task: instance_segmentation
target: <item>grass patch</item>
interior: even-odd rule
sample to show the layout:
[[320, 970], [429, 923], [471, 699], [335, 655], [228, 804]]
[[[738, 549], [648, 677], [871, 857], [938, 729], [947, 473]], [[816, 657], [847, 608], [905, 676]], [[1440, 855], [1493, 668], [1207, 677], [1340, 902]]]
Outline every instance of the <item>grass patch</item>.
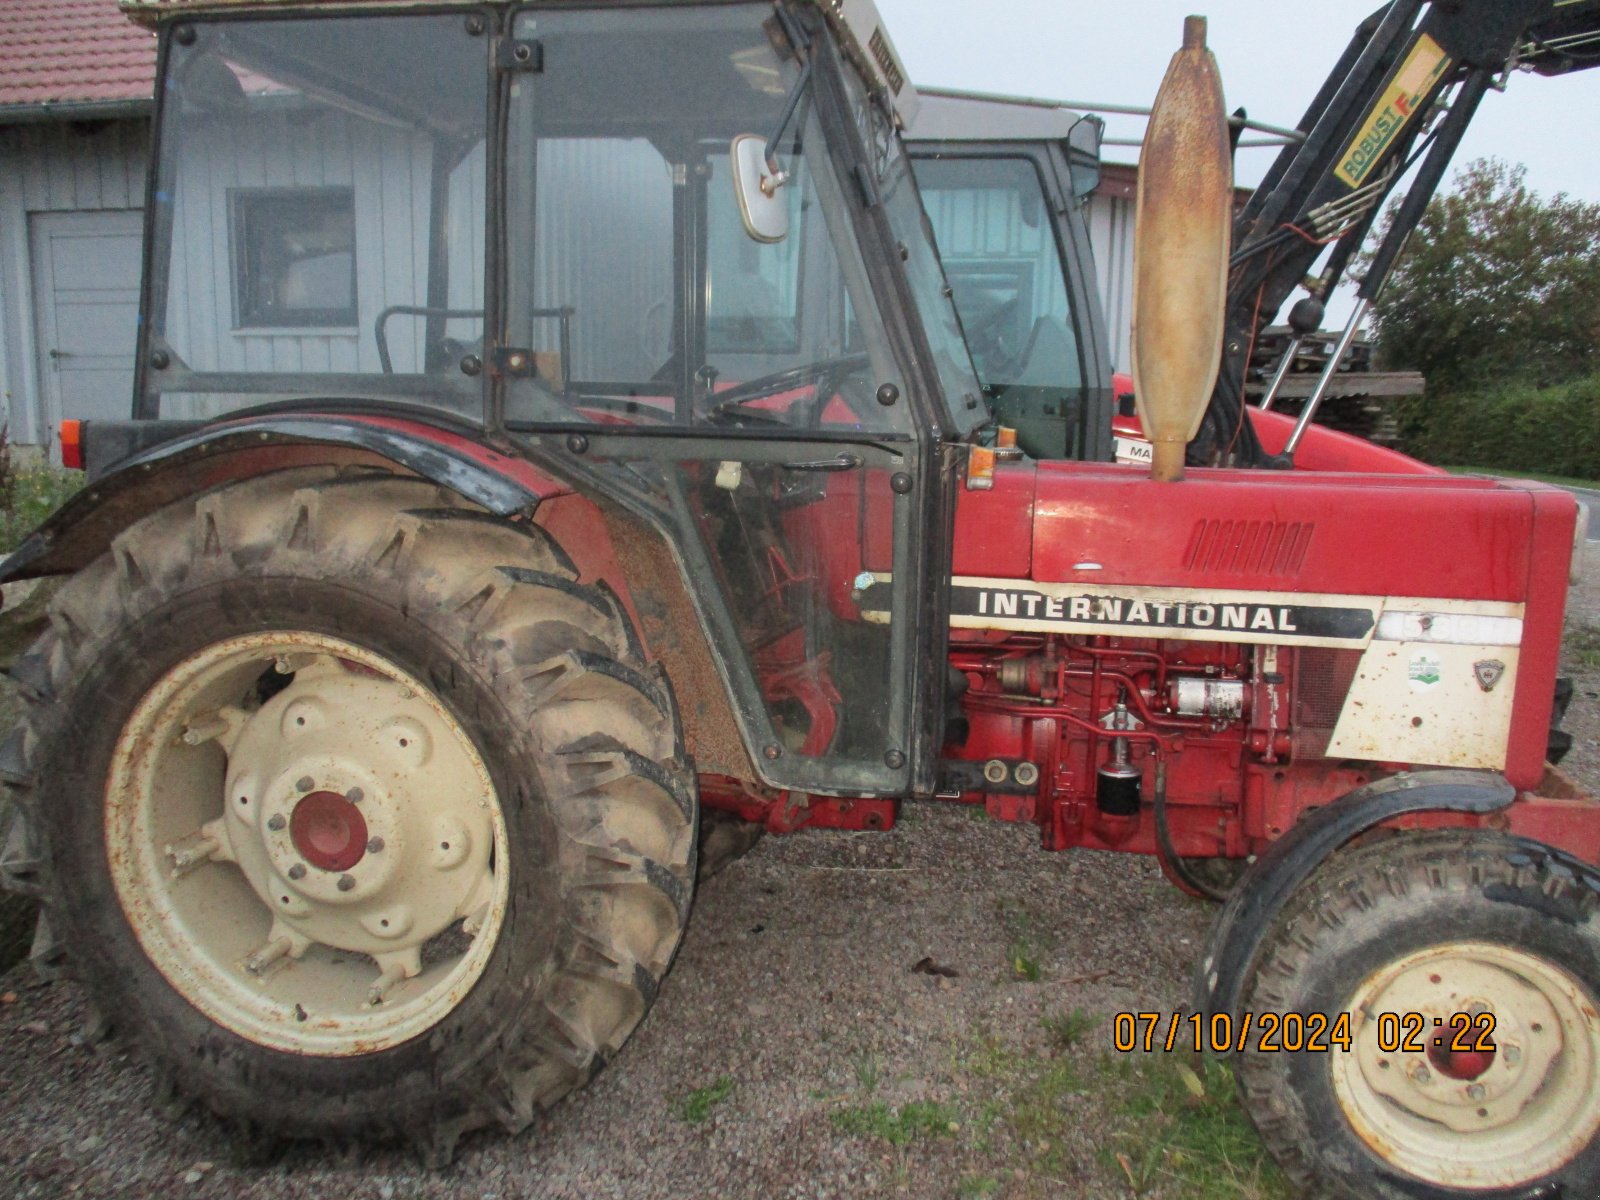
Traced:
[[731, 1077], [723, 1076], [707, 1086], [690, 1091], [673, 1104], [673, 1112], [681, 1120], [687, 1123], [700, 1123], [708, 1119], [713, 1108], [727, 1100], [736, 1088]]
[[[84, 485], [84, 473], [42, 463], [38, 463], [11, 471], [7, 487], [0, 487], [0, 553], [10, 553], [31, 532]], [[4, 469], [10, 470], [8, 453]]]
[[1124, 1075], [1115, 1108], [1129, 1125], [1116, 1131], [1106, 1152], [1139, 1193], [1161, 1186], [1166, 1193], [1190, 1200], [1290, 1200], [1288, 1185], [1270, 1159], [1239, 1104], [1231, 1070], [1218, 1060], [1195, 1060], [1187, 1056], [1158, 1055], [1142, 1059], [1110, 1060]]
[[853, 1065], [855, 1077], [859, 1086], [869, 1096], [875, 1093], [881, 1078], [881, 1062], [876, 1054], [864, 1053], [855, 1058]]
[[1092, 1031], [1104, 1022], [1095, 1014], [1075, 1010], [1043, 1020], [1050, 1046], [1036, 1051], [987, 1033], [963, 1038], [951, 1044], [950, 1071], [964, 1079], [967, 1138], [973, 1150], [989, 1158], [970, 1167], [977, 1179], [986, 1168], [1000, 1178], [1019, 1168], [1036, 1176], [1083, 1179], [1086, 1164], [1080, 1155], [1086, 1122], [1095, 1126], [1100, 1183], [1141, 1196], [1155, 1192], [1184, 1200], [1290, 1200], [1290, 1191], [1240, 1107], [1230, 1069], [1221, 1061], [1203, 1061], [1187, 1055], [1121, 1055], [1093, 1049]]
[[1563, 644], [1566, 656], [1586, 671], [1600, 669], [1600, 628], [1585, 624], [1574, 624], [1566, 633]]
[[980, 1034], [953, 1044], [950, 1057], [950, 1065], [953, 1073], [972, 1076], [986, 1080], [1002, 1080], [1010, 1077], [1026, 1067], [1029, 1061], [1028, 1057], [1010, 1048], [1000, 1037], [990, 1034]]
[[1039, 1069], [1027, 1072], [1013, 1088], [1007, 1121], [1023, 1148], [1039, 1167], [1052, 1172], [1060, 1171], [1063, 1166], [1063, 1137], [1066, 1130], [1077, 1125], [1082, 1118], [1068, 1113], [1067, 1100], [1086, 1092], [1085, 1082], [1071, 1063], [1062, 1058], [1044, 1062]]
[[1007, 961], [1010, 977], [1015, 980], [1032, 983], [1039, 982], [1042, 977], [1041, 956], [1032, 918], [1020, 902], [1003, 899], [998, 904], [1000, 921], [1008, 939]]
[[1074, 1062], [1064, 1055], [1037, 1055], [1013, 1048], [994, 1035], [981, 1036], [955, 1046], [952, 1056], [952, 1070], [989, 1084], [993, 1095], [979, 1102], [973, 1126], [974, 1145], [986, 1151], [994, 1147], [996, 1130], [1003, 1128], [1022, 1151], [1030, 1165], [1053, 1171], [1062, 1167], [1064, 1134], [1081, 1123], [1081, 1115], [1068, 1114], [1067, 1101], [1085, 1091], [1085, 1083]]
[[1078, 1007], [1069, 1012], [1043, 1017], [1041, 1024], [1057, 1046], [1062, 1049], [1072, 1049], [1100, 1024], [1099, 1019]]
[[1018, 939], [1013, 941], [1009, 949], [1010, 963], [1013, 975], [1018, 980], [1025, 982], [1038, 982], [1041, 977], [1041, 969], [1039, 961], [1030, 944], [1024, 940]]
[[974, 1200], [999, 1195], [1002, 1185], [998, 1178], [987, 1176], [969, 1176], [962, 1179], [957, 1185], [956, 1194], [959, 1200]]
[[879, 1100], [869, 1104], [845, 1109], [832, 1114], [831, 1121], [836, 1130], [853, 1136], [877, 1138], [897, 1147], [904, 1147], [919, 1138], [933, 1136], [950, 1136], [959, 1131], [960, 1125], [957, 1111], [951, 1106], [933, 1101], [911, 1101], [896, 1109]]

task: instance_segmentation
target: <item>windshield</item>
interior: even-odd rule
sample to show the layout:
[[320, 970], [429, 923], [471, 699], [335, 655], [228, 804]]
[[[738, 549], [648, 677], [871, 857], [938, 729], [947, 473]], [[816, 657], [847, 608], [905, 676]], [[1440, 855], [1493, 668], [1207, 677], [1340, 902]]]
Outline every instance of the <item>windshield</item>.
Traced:
[[987, 401], [997, 420], [1018, 430], [1019, 443], [1036, 458], [1084, 458], [1100, 446], [1086, 424], [1102, 417], [1087, 392], [1078, 321], [1072, 305], [1052, 206], [1036, 162], [1028, 157], [926, 150], [914, 167]]
[[285, 395], [373, 398], [423, 403], [481, 420], [483, 387], [475, 369], [483, 335], [487, 37], [463, 16], [367, 16], [356, 18], [224, 21], [179, 26], [171, 38], [162, 113], [143, 408], [144, 416], [206, 418]]
[[746, 230], [736, 195], [729, 145], [741, 133], [767, 138], [776, 131], [801, 71], [792, 56], [781, 56], [770, 5], [652, 10], [524, 12], [514, 22], [517, 39], [540, 42], [542, 68], [513, 82], [507, 160], [508, 258], [507, 355], [522, 351], [530, 369], [510, 375], [506, 400], [506, 423], [515, 430], [577, 424], [635, 428], [704, 426], [731, 433], [834, 435], [905, 432], [911, 426], [908, 405], [877, 403], [879, 388], [904, 389], [871, 295], [840, 180], [834, 173], [807, 93], [777, 147], [790, 228], [777, 243], [760, 243]]
[[991, 396], [1019, 387], [1078, 388], [1084, 381], [1061, 259], [1036, 167], [1026, 159], [982, 158], [938, 158], [919, 161], [916, 172], [980, 378]]
[[886, 214], [904, 266], [905, 275], [924, 328], [943, 395], [944, 407], [956, 432], [967, 432], [988, 422], [989, 415], [982, 402], [981, 389], [931, 227], [905, 149], [886, 111], [869, 97], [859, 78], [849, 71], [844, 74], [854, 116], [872, 158], [871, 171], [877, 196]]

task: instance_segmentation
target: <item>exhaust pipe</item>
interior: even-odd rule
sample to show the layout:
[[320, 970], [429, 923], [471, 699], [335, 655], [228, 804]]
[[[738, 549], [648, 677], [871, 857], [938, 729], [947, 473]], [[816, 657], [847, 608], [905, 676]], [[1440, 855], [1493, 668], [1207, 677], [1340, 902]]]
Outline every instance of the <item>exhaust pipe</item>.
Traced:
[[1206, 18], [1191, 15], [1185, 22], [1183, 47], [1172, 59], [1152, 111], [1140, 159], [1135, 228], [1133, 358], [1136, 403], [1145, 432], [1153, 445], [1152, 476], [1159, 481], [1182, 480], [1187, 446], [1197, 432], [1216, 381], [1220, 365], [1232, 220], [1232, 168], [1229, 129], [1218, 66], [1206, 45]]

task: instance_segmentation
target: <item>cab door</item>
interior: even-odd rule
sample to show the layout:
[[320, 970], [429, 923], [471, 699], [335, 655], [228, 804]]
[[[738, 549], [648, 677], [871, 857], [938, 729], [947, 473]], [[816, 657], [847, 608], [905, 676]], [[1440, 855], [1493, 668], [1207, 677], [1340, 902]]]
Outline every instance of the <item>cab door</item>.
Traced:
[[[505, 429], [555, 472], [649, 524], [669, 544], [760, 778], [772, 786], [825, 794], [898, 795], [932, 790], [942, 718], [953, 454], [941, 445], [935, 382], [896, 280], [905, 260], [852, 164], [867, 160], [830, 44], [822, 37], [790, 57], [776, 51], [770, 3], [641, 9], [529, 10], [514, 15], [500, 62], [538, 62], [501, 80], [505, 112], [504, 303], [495, 360], [503, 366], [497, 405]], [[777, 240], [753, 238], [737, 206], [728, 150], [735, 135], [778, 131], [789, 229]]]

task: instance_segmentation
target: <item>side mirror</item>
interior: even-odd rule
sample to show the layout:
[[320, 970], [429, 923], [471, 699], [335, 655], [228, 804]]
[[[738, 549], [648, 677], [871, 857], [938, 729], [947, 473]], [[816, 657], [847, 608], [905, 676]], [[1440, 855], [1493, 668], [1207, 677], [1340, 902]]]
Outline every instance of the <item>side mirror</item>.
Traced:
[[214, 52], [201, 51], [191, 57], [182, 67], [179, 77], [179, 92], [186, 114], [200, 116], [217, 116], [235, 119], [242, 117], [248, 106], [246, 94], [238, 77], [225, 60]]
[[1097, 189], [1101, 176], [1101, 150], [1104, 131], [1104, 121], [1096, 115], [1084, 115], [1072, 127], [1068, 136], [1068, 158], [1074, 196], [1081, 201], [1085, 200]]
[[768, 244], [782, 242], [789, 233], [789, 205], [781, 190], [789, 178], [784, 172], [771, 168], [766, 157], [767, 137], [752, 133], [735, 136], [730, 147], [731, 174], [740, 214], [747, 233], [755, 241]]

